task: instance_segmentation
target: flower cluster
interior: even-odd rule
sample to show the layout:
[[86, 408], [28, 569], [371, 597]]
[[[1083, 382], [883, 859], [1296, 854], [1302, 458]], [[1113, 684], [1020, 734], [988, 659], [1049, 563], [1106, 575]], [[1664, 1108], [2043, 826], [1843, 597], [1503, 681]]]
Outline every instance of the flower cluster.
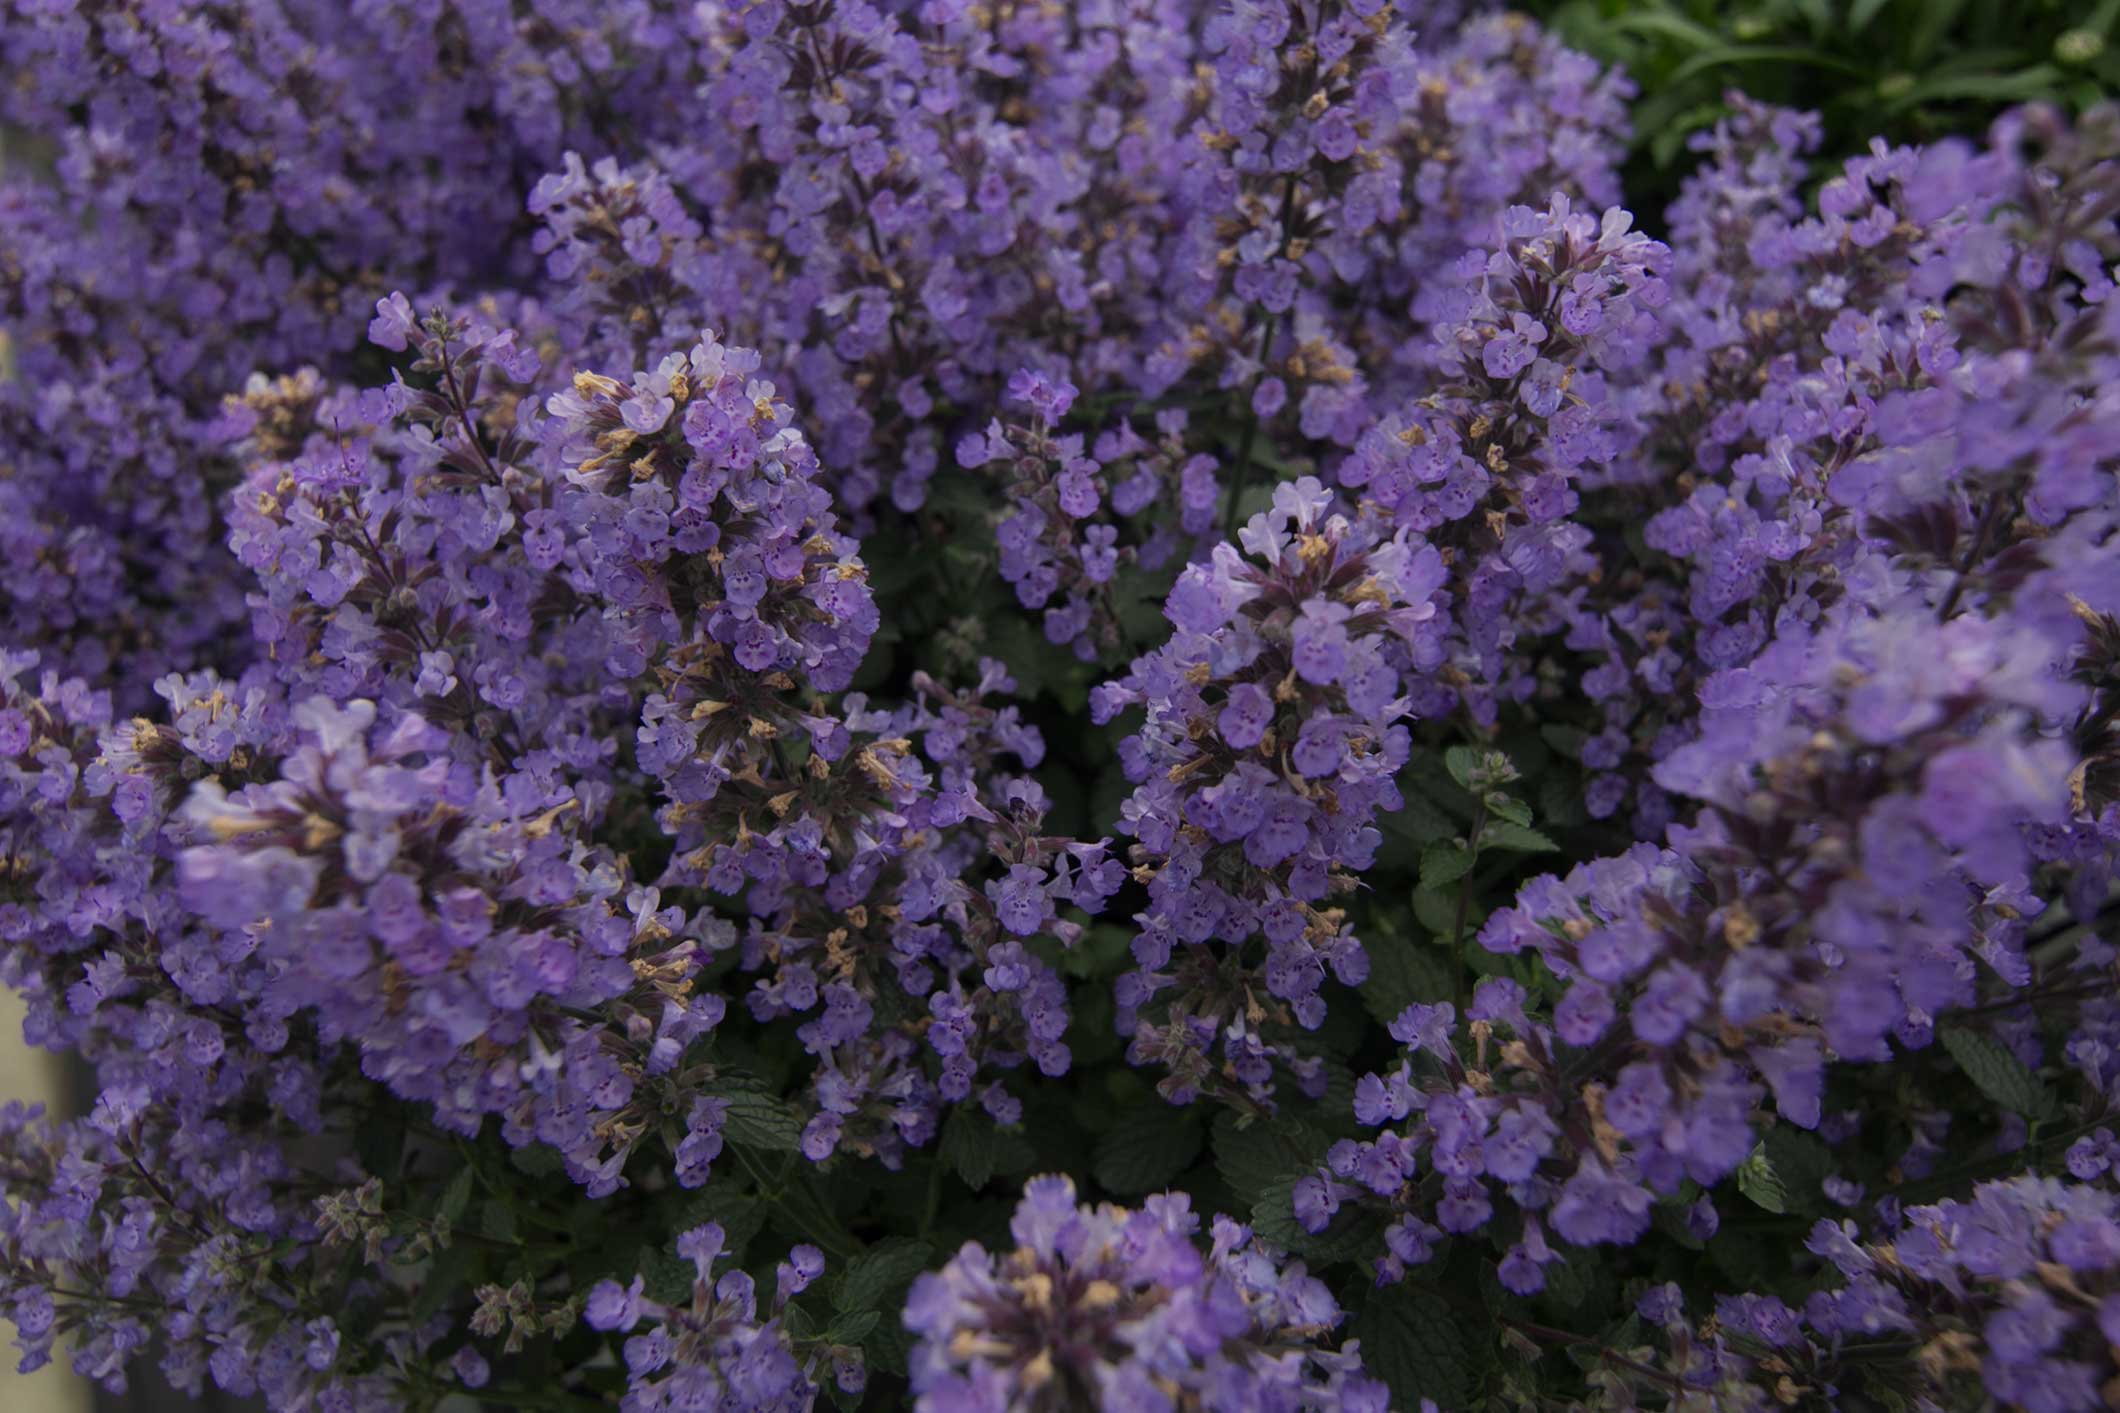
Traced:
[[0, 63], [15, 77], [0, 94], [0, 119], [12, 134], [0, 197], [7, 235], [0, 263], [0, 318], [16, 373], [0, 395], [0, 422], [23, 473], [0, 478], [9, 564], [34, 567], [4, 587], [12, 647], [46, 650], [50, 667], [115, 676], [125, 709], [147, 702], [146, 685], [167, 670], [241, 666], [241, 593], [222, 570], [219, 501], [237, 475], [215, 423], [220, 400], [254, 371], [343, 358], [357, 348], [373, 301], [398, 285], [420, 289], [523, 265], [530, 251], [513, 236], [529, 186], [566, 144], [606, 145], [601, 129], [621, 122], [638, 142], [671, 130], [695, 63], [689, 23], [645, 0], [608, 4], [550, 0], [530, 22], [495, 0], [344, 5], [332, 0], [270, 0], [262, 5], [10, 5], [0, 16]]
[[[1156, 571], [1180, 549], [1203, 545], [1213, 525], [1219, 490], [1214, 459], [1205, 453], [1187, 453], [1183, 410], [1169, 410], [1157, 417], [1159, 441], [1151, 445], [1124, 420], [1087, 445], [1082, 434], [1056, 435], [1054, 430], [1073, 404], [1076, 389], [1027, 370], [1010, 379], [1009, 400], [1032, 409], [1034, 422], [1013, 428], [996, 421], [963, 439], [956, 450], [960, 466], [993, 468], [1009, 477], [1010, 508], [995, 528], [1000, 571], [1025, 609], [1042, 610], [1046, 639], [1092, 661], [1120, 641], [1119, 594], [1121, 567]], [[1175, 525], [1152, 520], [1138, 542], [1120, 543], [1121, 522], [1152, 510], [1166, 497], [1179, 507]], [[1065, 593], [1064, 604], [1047, 607], [1056, 594]]]
[[1641, 1298], [1640, 1312], [1665, 1345], [1664, 1366], [1680, 1387], [1716, 1398], [1718, 1407], [1761, 1408], [1869, 1392], [1879, 1385], [1852, 1354], [1851, 1345], [1902, 1340], [1914, 1347], [1913, 1381], [1894, 1384], [1895, 1392], [1946, 1406], [1981, 1397], [2032, 1413], [2069, 1413], [2101, 1407], [2115, 1372], [2116, 1326], [2120, 1326], [2120, 1205], [2107, 1189], [2048, 1178], [2024, 1177], [1982, 1184], [1966, 1198], [1908, 1209], [1890, 1231], [1866, 1242], [1850, 1222], [1820, 1221], [1805, 1244], [1835, 1279], [1795, 1306], [1771, 1295], [1722, 1296], [1711, 1321], [1689, 1322], [1676, 1285], [1655, 1286]]
[[[771, 1314], [761, 1322], [755, 1283], [746, 1272], [733, 1268], [716, 1278], [712, 1268], [725, 1254], [725, 1229], [712, 1222], [679, 1234], [674, 1245], [679, 1259], [692, 1267], [688, 1299], [666, 1303], [646, 1297], [639, 1274], [627, 1286], [606, 1279], [589, 1290], [582, 1318], [591, 1329], [625, 1335], [623, 1358], [627, 1374], [627, 1392], [617, 1406], [629, 1413], [668, 1409], [716, 1409], [798, 1413], [811, 1407], [818, 1391], [807, 1361], [798, 1358], [782, 1320], [788, 1302], [824, 1273], [824, 1255], [814, 1246], [796, 1246], [779, 1266]], [[857, 1394], [865, 1383], [858, 1352], [835, 1351], [840, 1388]]]
[[[625, 1122], [641, 1062], [612, 1053], [602, 1029], [571, 1018], [646, 989], [660, 1015], [642, 1047], [650, 1073], [669, 1067], [725, 1010], [719, 995], [693, 996], [691, 981], [709, 922], [693, 923], [681, 908], [659, 908], [655, 890], [626, 887], [622, 865], [578, 837], [579, 801], [535, 793], [533, 776], [512, 775], [507, 785], [448, 755], [449, 736], [413, 714], [380, 725], [374, 703], [310, 699], [293, 709], [294, 734], [277, 779], [232, 793], [202, 781], [184, 811], [204, 839], [181, 853], [176, 874], [181, 902], [212, 928], [249, 935], [274, 976], [262, 1000], [281, 1014], [312, 1013], [322, 1045], [358, 1037], [363, 1071], [403, 1098], [426, 1102], [439, 1125], [474, 1134], [485, 1114], [503, 1114], [514, 1142], [537, 1138], [558, 1148], [591, 1191], [613, 1187], [644, 1121]], [[679, 1175], [696, 1183], [705, 1174], [679, 1158]]]
[[1283, 1263], [1245, 1227], [1223, 1216], [1215, 1219], [1207, 1252], [1197, 1246], [1201, 1220], [1183, 1193], [1151, 1197], [1140, 1210], [1078, 1204], [1075, 1185], [1063, 1176], [1030, 1179], [1009, 1225], [1016, 1249], [1000, 1257], [970, 1243], [941, 1268], [914, 1281], [904, 1319], [918, 1341], [910, 1357], [917, 1409], [1198, 1407], [1207, 1410], [1258, 1408], [1383, 1410], [1387, 1390], [1363, 1372], [1353, 1340], [1335, 1350], [1323, 1342], [1344, 1317], [1326, 1286], [1297, 1262]]
[[[1099, 687], [1092, 710], [1100, 721], [1140, 704], [1146, 719], [1120, 748], [1134, 790], [1121, 815], [1149, 901], [1132, 948], [1139, 968], [1120, 980], [1122, 1028], [1134, 1034], [1133, 1055], [1169, 1067], [1166, 1092], [1180, 1101], [1206, 1088], [1232, 1087], [1264, 1100], [1280, 1048], [1261, 1031], [1270, 1014], [1260, 992], [1289, 1020], [1312, 1030], [1323, 1021], [1326, 972], [1352, 985], [1367, 975], [1365, 955], [1332, 899], [1349, 891], [1381, 842], [1374, 816], [1401, 804], [1393, 778], [1410, 749], [1406, 680], [1436, 665], [1442, 649], [1444, 564], [1437, 550], [1411, 534], [1333, 512], [1331, 494], [1312, 477], [1276, 487], [1272, 509], [1253, 517], [1242, 532], [1243, 553], [1222, 543], [1209, 563], [1188, 566], [1172, 589], [1164, 612], [1175, 630], [1168, 645], [1136, 662], [1122, 680]], [[1246, 943], [1264, 937], [1264, 962], [1245, 960]]]

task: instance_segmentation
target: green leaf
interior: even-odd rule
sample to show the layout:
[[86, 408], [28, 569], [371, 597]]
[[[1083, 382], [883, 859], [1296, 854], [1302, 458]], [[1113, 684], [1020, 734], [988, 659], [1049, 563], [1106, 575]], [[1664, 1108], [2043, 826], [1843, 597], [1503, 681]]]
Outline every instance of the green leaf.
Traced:
[[1428, 1398], [1445, 1409], [1470, 1407], [1480, 1382], [1481, 1369], [1475, 1353], [1481, 1343], [1460, 1325], [1452, 1300], [1436, 1291], [1402, 1284], [1374, 1291], [1350, 1324], [1349, 1333], [1360, 1342], [1360, 1353], [1368, 1370], [1388, 1384], [1394, 1395], [1394, 1406], [1412, 1409]]
[[1543, 776], [1539, 786], [1539, 812], [1550, 826], [1565, 828], [1580, 827], [1590, 821], [1583, 803], [1580, 783], [1557, 772]]
[[1917, 82], [1895, 96], [1887, 105], [1887, 111], [1901, 111], [1922, 103], [1943, 100], [1970, 99], [1995, 103], [2003, 103], [2041, 98], [2063, 79], [2061, 71], [2054, 65], [2042, 63], [2032, 65], [2007, 73], [1993, 73], [1934, 78]]
[[1225, 1111], [1218, 1116], [1213, 1127], [1213, 1147], [1217, 1170], [1242, 1205], [1249, 1207], [1278, 1175], [1284, 1165], [1275, 1157], [1272, 1137], [1255, 1125], [1241, 1126], [1235, 1113]]
[[439, 1217], [453, 1226], [459, 1224], [468, 1208], [475, 1180], [475, 1168], [468, 1162], [461, 1165], [442, 1195], [437, 1211]]
[[1293, 1193], [1296, 1183], [1312, 1171], [1307, 1169], [1284, 1173], [1267, 1184], [1251, 1207], [1252, 1227], [1260, 1239], [1319, 1264], [1359, 1259], [1377, 1250], [1381, 1240], [1381, 1226], [1375, 1218], [1362, 1213], [1350, 1217], [1345, 1211], [1326, 1231], [1314, 1234], [1304, 1230], [1294, 1216]]
[[1548, 723], [1538, 728], [1542, 740], [1557, 753], [1571, 760], [1579, 760], [1583, 749], [1589, 738], [1589, 733], [1581, 728], [1558, 723]]
[[1788, 1211], [1786, 1191], [1767, 1154], [1763, 1143], [1756, 1146], [1736, 1171], [1739, 1191], [1757, 1205], [1770, 1213], [1782, 1214]]
[[863, 1348], [865, 1359], [871, 1368], [902, 1377], [907, 1373], [912, 1337], [898, 1321], [884, 1320], [870, 1335]]
[[1849, 36], [1859, 36], [1890, 0], [1853, 0], [1848, 12], [1845, 27]]
[[[1532, 812], [1529, 805], [1511, 796], [1496, 791], [1488, 795], [1485, 803], [1491, 819], [1488, 829], [1494, 828], [1492, 820], [1502, 821], [1514, 827], [1527, 828], [1531, 824]], [[1483, 845], [1487, 836], [1483, 833]]]
[[1243, 1124], [1234, 1112], [1224, 1111], [1214, 1120], [1212, 1139], [1216, 1168], [1242, 1206], [1254, 1206], [1270, 1186], [1289, 1172], [1298, 1154], [1305, 1158], [1323, 1153], [1327, 1141], [1317, 1130], [1284, 1113], [1269, 1124]]
[[1456, 832], [1456, 826], [1450, 815], [1426, 796], [1409, 787], [1404, 791], [1405, 807], [1383, 818], [1382, 824], [1385, 831], [1410, 839], [1414, 844], [1426, 844], [1446, 839]]
[[729, 1102], [723, 1132], [730, 1141], [769, 1151], [799, 1151], [803, 1122], [797, 1109], [760, 1087], [755, 1088], [735, 1076], [724, 1076], [718, 1087], [707, 1090]]
[[938, 1154], [974, 1192], [983, 1189], [997, 1172], [1017, 1172], [1034, 1161], [1035, 1153], [1019, 1135], [1002, 1132], [991, 1120], [967, 1107], [958, 1106], [944, 1126]]
[[517, 1239], [517, 1223], [513, 1208], [504, 1201], [487, 1202], [481, 1209], [480, 1230], [483, 1235], [493, 1240], [506, 1243], [514, 1243]]
[[1563, 1247], [1563, 1259], [1544, 1266], [1543, 1271], [1546, 1282], [1543, 1294], [1549, 1299], [1571, 1310], [1581, 1308], [1586, 1301], [1615, 1285], [1596, 1252], [1590, 1248]]
[[1764, 1153], [1782, 1189], [1787, 1209], [1792, 1213], [1809, 1214], [1821, 1211], [1824, 1203], [1823, 1180], [1835, 1170], [1832, 1154], [1823, 1142], [1813, 1134], [1780, 1123], [1769, 1130], [1763, 1142]]
[[1434, 949], [1400, 940], [1375, 940], [1367, 946], [1371, 972], [1358, 990], [1368, 1011], [1380, 1024], [1389, 1025], [1410, 1005], [1450, 999], [1453, 981], [1446, 965]]
[[1445, 753], [1445, 766], [1452, 780], [1461, 788], [1470, 790], [1472, 777], [1481, 763], [1482, 753], [1472, 747], [1460, 745], [1448, 748]]
[[416, 1324], [423, 1323], [441, 1310], [455, 1293], [470, 1283], [479, 1264], [478, 1254], [467, 1244], [458, 1244], [437, 1251], [424, 1274], [420, 1277], [410, 1310], [411, 1317]]
[[1412, 904], [1416, 919], [1422, 927], [1447, 945], [1455, 925], [1456, 913], [1456, 900], [1450, 896], [1425, 887], [1416, 889], [1412, 897]]
[[1472, 852], [1453, 843], [1440, 843], [1429, 846], [1422, 854], [1420, 870], [1421, 888], [1431, 890], [1440, 890], [1462, 878], [1472, 867], [1474, 860]]
[[1481, 847], [1521, 853], [1541, 853], [1558, 851], [1559, 846], [1545, 834], [1523, 825], [1504, 821], [1489, 822], [1482, 834]]
[[844, 1313], [833, 1320], [823, 1333], [822, 1338], [834, 1344], [859, 1346], [877, 1326], [882, 1317], [879, 1311], [872, 1309]]
[[2031, 1121], [2051, 1117], [2056, 1105], [2052, 1094], [2038, 1077], [1999, 1041], [1979, 1032], [1952, 1027], [1941, 1033], [1942, 1045], [1965, 1074], [1988, 1099]]
[[558, 1151], [543, 1143], [531, 1143], [509, 1150], [509, 1164], [518, 1171], [533, 1178], [551, 1178], [564, 1171], [564, 1159]]
[[1967, 0], [1925, 0], [1917, 7], [1920, 17], [1909, 33], [1905, 62], [1911, 67], [1924, 67], [1940, 43], [1952, 30], [1965, 6]]
[[1098, 1140], [1092, 1170], [1099, 1184], [1114, 1194], [1132, 1197], [1165, 1189], [1198, 1156], [1202, 1143], [1200, 1124], [1194, 1109], [1171, 1106], [1160, 1101], [1128, 1111]]
[[727, 1251], [737, 1257], [765, 1224], [766, 1204], [737, 1188], [735, 1184], [717, 1179], [690, 1194], [670, 1215], [669, 1230], [682, 1231], [712, 1221], [723, 1229]]
[[677, 1256], [672, 1246], [651, 1246], [643, 1244], [637, 1249], [633, 1269], [643, 1278], [645, 1295], [650, 1299], [665, 1304], [688, 1303], [698, 1277], [693, 1262]]
[[1653, 9], [1620, 17], [1612, 22], [1612, 28], [1619, 31], [1653, 34], [1693, 49], [1708, 49], [1725, 43], [1723, 36], [1713, 29], [1668, 11]]
[[897, 1310], [900, 1293], [933, 1261], [934, 1251], [929, 1243], [894, 1237], [880, 1240], [849, 1262], [834, 1294], [834, 1307], [843, 1312]]
[[1663, 81], [1674, 88], [1697, 74], [1727, 66], [1772, 63], [1819, 68], [1859, 77], [1864, 76], [1863, 68], [1836, 55], [1799, 46], [1730, 44], [1693, 56], [1673, 70]]

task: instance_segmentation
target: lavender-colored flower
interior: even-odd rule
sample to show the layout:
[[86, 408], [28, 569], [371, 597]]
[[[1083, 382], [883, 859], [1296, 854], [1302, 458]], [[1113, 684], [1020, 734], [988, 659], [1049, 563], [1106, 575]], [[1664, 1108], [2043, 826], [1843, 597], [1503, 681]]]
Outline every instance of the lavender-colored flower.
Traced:
[[1300, 1262], [1282, 1262], [1245, 1227], [1225, 1217], [1215, 1217], [1207, 1251], [1197, 1245], [1201, 1222], [1183, 1193], [1151, 1197], [1140, 1210], [1078, 1204], [1073, 1183], [1063, 1176], [1030, 1178], [1010, 1224], [1016, 1249], [1000, 1256], [969, 1242], [939, 1271], [919, 1276], [908, 1294], [903, 1320], [917, 1340], [910, 1359], [918, 1409], [1096, 1406], [1110, 1408], [1192, 1406], [1220, 1411], [1259, 1407], [1385, 1409], [1386, 1389], [1364, 1373], [1355, 1341], [1333, 1349], [1324, 1338], [1344, 1317], [1330, 1293]]
[[628, 1389], [617, 1405], [628, 1413], [680, 1408], [744, 1409], [746, 1413], [799, 1413], [813, 1406], [818, 1390], [812, 1376], [818, 1359], [834, 1354], [831, 1349], [799, 1350], [782, 1320], [787, 1302], [823, 1269], [822, 1255], [813, 1247], [797, 1246], [783, 1266], [770, 1311], [763, 1320], [752, 1279], [739, 1268], [715, 1276], [713, 1268], [724, 1255], [725, 1233], [718, 1224], [708, 1223], [681, 1233], [675, 1243], [678, 1258], [694, 1268], [690, 1300], [666, 1304], [643, 1297], [640, 1276], [626, 1286], [607, 1279], [591, 1289], [583, 1318], [592, 1329], [622, 1335]]
[[[1327, 489], [1307, 478], [1277, 487], [1272, 510], [1256, 515], [1242, 532], [1244, 553], [1227, 543], [1180, 575], [1164, 610], [1175, 631], [1168, 645], [1136, 662], [1125, 678], [1098, 688], [1091, 705], [1099, 720], [1140, 704], [1145, 722], [1122, 746], [1122, 760], [1135, 786], [1120, 827], [1134, 838], [1135, 876], [1149, 888], [1133, 952], [1139, 967], [1119, 982], [1122, 1029], [1133, 1035], [1132, 1056], [1170, 1068], [1163, 1091], [1181, 1102], [1206, 1087], [1266, 1097], [1279, 1044], [1261, 1034], [1260, 991], [1285, 1007], [1285, 1019], [1312, 1029], [1324, 1019], [1321, 985], [1329, 972], [1351, 985], [1366, 976], [1366, 959], [1332, 901], [1370, 861], [1381, 839], [1371, 819], [1401, 802], [1391, 778], [1408, 753], [1406, 678], [1435, 664], [1444, 625], [1441, 557], [1418, 537], [1334, 512]], [[1215, 1073], [1208, 1055], [1219, 1046], [1236, 1084]], [[1250, 961], [1246, 946], [1258, 935], [1266, 941], [1263, 960]]]

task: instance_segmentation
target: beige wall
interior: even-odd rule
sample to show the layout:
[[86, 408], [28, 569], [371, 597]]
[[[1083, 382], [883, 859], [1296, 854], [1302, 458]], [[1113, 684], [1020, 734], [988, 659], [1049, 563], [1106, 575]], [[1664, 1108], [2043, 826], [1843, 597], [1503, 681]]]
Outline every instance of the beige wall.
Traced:
[[[32, 1375], [24, 1377], [15, 1373], [14, 1330], [4, 1318], [0, 1318], [0, 1413], [87, 1413], [91, 1405], [91, 1388], [63, 1367], [63, 1358]], [[16, 1099], [51, 1103], [56, 1096], [58, 1069], [54, 1057], [26, 1046], [21, 1039], [21, 1006], [12, 991], [0, 986], [0, 1102]]]

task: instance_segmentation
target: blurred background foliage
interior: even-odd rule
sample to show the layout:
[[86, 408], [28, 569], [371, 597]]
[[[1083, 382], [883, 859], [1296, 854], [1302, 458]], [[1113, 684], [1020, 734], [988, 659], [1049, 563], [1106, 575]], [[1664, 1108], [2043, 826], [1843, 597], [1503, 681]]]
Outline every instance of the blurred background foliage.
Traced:
[[2015, 104], [2041, 100], [2079, 111], [2120, 91], [2120, 0], [1670, 0], [1520, 0], [1516, 6], [1554, 28], [1570, 45], [1627, 70], [1640, 90], [1634, 108], [1635, 147], [1625, 186], [1637, 215], [1654, 227], [1689, 167], [1687, 141], [1724, 115], [1724, 92], [1736, 88], [1759, 100], [1821, 112], [1830, 162], [1860, 150], [1877, 133], [1896, 143], [1925, 142], [1956, 133], [1977, 138], [1997, 114]]

